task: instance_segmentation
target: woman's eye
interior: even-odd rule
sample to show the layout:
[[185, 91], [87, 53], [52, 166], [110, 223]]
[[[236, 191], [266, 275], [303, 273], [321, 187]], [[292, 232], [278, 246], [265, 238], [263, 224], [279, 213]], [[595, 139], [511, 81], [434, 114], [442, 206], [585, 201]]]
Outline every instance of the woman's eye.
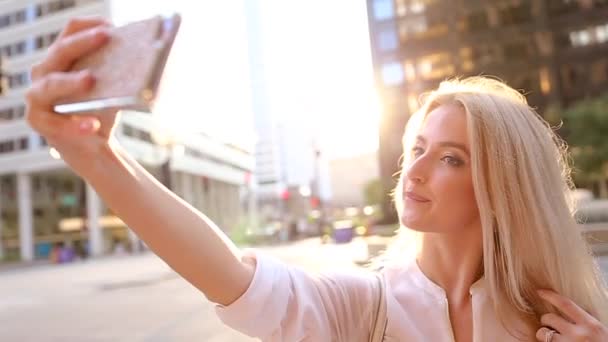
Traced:
[[462, 161], [460, 159], [450, 156], [446, 156], [442, 158], [442, 162], [443, 161], [450, 165], [454, 166], [458, 166], [462, 165]]
[[412, 150], [412, 154], [417, 157], [423, 154], [424, 151], [423, 150], [421, 147], [413, 147]]

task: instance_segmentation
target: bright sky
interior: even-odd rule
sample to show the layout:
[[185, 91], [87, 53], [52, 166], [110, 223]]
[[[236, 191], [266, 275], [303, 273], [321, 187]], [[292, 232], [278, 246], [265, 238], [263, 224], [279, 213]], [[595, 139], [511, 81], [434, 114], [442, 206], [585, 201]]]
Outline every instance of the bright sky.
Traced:
[[[265, 50], [269, 97], [273, 110], [283, 121], [299, 115], [308, 118], [329, 158], [348, 156], [376, 150], [379, 110], [373, 84], [365, 2], [348, 0], [258, 0], [261, 4], [266, 45]], [[180, 132], [201, 131], [238, 144], [251, 144], [254, 138], [249, 79], [244, 3], [251, 0], [193, 1], [185, 0], [132, 0], [112, 2], [113, 20], [118, 24], [150, 16], [159, 13], [179, 12], [183, 17], [183, 22], [164, 76], [162, 92], [155, 109], [162, 121]]]

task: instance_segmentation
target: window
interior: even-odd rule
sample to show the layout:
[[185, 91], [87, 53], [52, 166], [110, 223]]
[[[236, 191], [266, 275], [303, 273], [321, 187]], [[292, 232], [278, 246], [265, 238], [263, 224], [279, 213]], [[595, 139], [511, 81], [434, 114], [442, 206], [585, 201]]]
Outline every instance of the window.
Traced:
[[562, 84], [565, 90], [570, 91], [586, 84], [587, 80], [584, 66], [579, 64], [568, 64], [561, 66], [561, 76]]
[[479, 10], [469, 14], [463, 19], [463, 23], [461, 27], [463, 31], [469, 32], [480, 31], [489, 28], [489, 23], [487, 13], [483, 10]]
[[591, 42], [591, 36], [587, 30], [583, 30], [579, 31], [575, 31], [570, 33], [570, 41], [571, 45], [575, 47], [589, 45]]
[[17, 88], [27, 86], [29, 83], [29, 76], [27, 72], [23, 72], [18, 74], [8, 76], [8, 84], [9, 88]]
[[547, 7], [550, 14], [558, 15], [571, 13], [578, 12], [582, 9], [586, 9], [590, 7], [593, 3], [590, 1], [561, 0], [553, 0], [551, 1], [547, 1]]
[[7, 45], [0, 47], [0, 54], [4, 54], [8, 57], [19, 55], [24, 53], [26, 48], [26, 41], [16, 43]]
[[53, 32], [55, 33], [46, 34], [36, 37], [35, 43], [36, 49], [43, 49], [51, 45], [57, 37], [59, 33], [60, 32]]
[[61, 0], [60, 3], [60, 9], [65, 9], [73, 7], [76, 5], [76, 1], [74, 0]]
[[22, 11], [17, 12], [15, 16], [17, 24], [25, 21], [26, 19], [26, 11], [24, 10], [20, 10]]
[[152, 135], [148, 132], [134, 127], [126, 124], [123, 124], [123, 133], [124, 135], [132, 138], [141, 140], [149, 143], [154, 144], [154, 142], [152, 138]]
[[129, 125], [124, 124], [123, 127], [123, 133], [125, 136], [132, 137], [134, 136], [133, 127]]
[[15, 118], [24, 118], [25, 116], [25, 107], [26, 106], [22, 105], [15, 108], [14, 109], [14, 114]]
[[590, 80], [593, 85], [599, 85], [606, 82], [608, 79], [608, 58], [597, 60], [592, 63], [590, 67]]
[[36, 14], [38, 17], [53, 13], [69, 8], [73, 7], [77, 4], [75, 0], [57, 0], [59, 1], [54, 1], [43, 4], [38, 5], [36, 8]]
[[437, 53], [424, 56], [418, 60], [417, 65], [417, 71], [421, 78], [427, 80], [439, 79], [444, 78], [451, 76], [455, 73], [455, 68], [451, 62], [451, 58], [449, 53]]
[[14, 151], [15, 147], [14, 141], [2, 141], [4, 142], [0, 142], [0, 153], [6, 153]]
[[551, 90], [551, 85], [549, 71], [546, 67], [544, 67], [540, 69], [539, 73], [540, 85], [540, 89], [543, 94], [549, 94]]
[[0, 120], [4, 121], [8, 121], [13, 120], [13, 108], [6, 108], [8, 109], [0, 110]]
[[530, 6], [530, 3], [521, 3], [523, 4], [514, 5], [503, 8], [499, 11], [500, 22], [501, 21], [503, 25], [507, 25], [523, 23], [528, 22], [532, 19], [532, 14]]
[[470, 57], [472, 63], [477, 66], [483, 66], [499, 61], [500, 59], [498, 55], [496, 46], [488, 44], [482, 44], [478, 45], [471, 45], [471, 52]]
[[513, 42], [506, 43], [503, 47], [503, 51], [505, 60], [509, 61], [516, 60], [520, 60], [531, 57], [531, 54], [528, 47], [532, 45], [524, 41], [517, 41]]
[[378, 35], [378, 41], [379, 49], [383, 51], [389, 51], [394, 50], [398, 47], [398, 43], [397, 34], [395, 28], [391, 27], [382, 31]]
[[29, 139], [27, 138], [22, 138], [18, 140], [19, 150], [27, 150], [29, 146]]
[[397, 85], [402, 83], [404, 79], [404, 73], [403, 68], [401, 64], [396, 62], [393, 62], [382, 65], [381, 74], [382, 80], [384, 84], [390, 86]]
[[595, 30], [596, 32], [596, 39], [598, 43], [603, 43], [607, 41], [608, 41], [608, 24], [606, 24], [602, 25], [596, 26]]
[[0, 28], [6, 27], [9, 26], [10, 22], [10, 18], [9, 15], [4, 15], [0, 16]]
[[394, 17], [394, 13], [393, 4], [392, 0], [373, 0], [372, 4], [373, 8], [373, 14], [375, 19], [379, 21], [389, 19]]
[[399, 28], [399, 35], [402, 42], [406, 42], [409, 39], [414, 37], [421, 32], [425, 32], [428, 28], [427, 20], [425, 16], [416, 16], [418, 17], [413, 17], [406, 20], [398, 22]]
[[407, 13], [407, 1], [405, 0], [395, 0], [395, 4], [396, 12], [397, 16], [401, 17], [406, 15]]

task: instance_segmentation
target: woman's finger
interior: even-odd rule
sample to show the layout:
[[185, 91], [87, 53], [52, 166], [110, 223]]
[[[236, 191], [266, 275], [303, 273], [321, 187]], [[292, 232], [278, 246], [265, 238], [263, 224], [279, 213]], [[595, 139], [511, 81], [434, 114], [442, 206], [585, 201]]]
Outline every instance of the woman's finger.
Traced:
[[[550, 329], [546, 327], [543, 327], [536, 331], [536, 337], [537, 341], [546, 342], [549, 334], [551, 334], [551, 329]], [[561, 336], [558, 332], [554, 332], [550, 340], [552, 342], [566, 342], [566, 341], [562, 335]]]
[[111, 26], [110, 22], [104, 18], [100, 16], [86, 16], [82, 17], [76, 18], [71, 19], [59, 35], [58, 39], [64, 38], [75, 33], [98, 26]]
[[49, 49], [47, 57], [38, 64], [33, 67], [31, 75], [33, 81], [41, 78], [48, 73], [59, 71], [66, 71], [75, 61], [83, 56], [96, 50], [109, 41], [110, 34], [107, 28], [101, 27], [98, 28], [79, 32], [62, 39], [58, 39]]
[[[57, 41], [66, 37], [74, 34], [78, 32], [96, 27], [108, 27], [112, 25], [109, 22], [103, 18], [98, 16], [92, 16], [88, 17], [84, 17], [71, 19], [66, 26], [59, 35], [56, 40]], [[31, 72], [31, 76], [32, 80], [38, 79], [43, 76], [50, 71], [45, 70], [46, 65], [42, 62], [40, 62], [33, 66]]]
[[573, 324], [562, 317], [554, 313], [549, 313], [541, 316], [541, 323], [542, 325], [553, 329], [563, 334], [572, 330]]
[[95, 80], [93, 76], [89, 71], [84, 70], [76, 73], [62, 73], [58, 72], [52, 73], [41, 79], [34, 82], [26, 94], [29, 103], [37, 107], [41, 107], [50, 112], [50, 108], [64, 97], [85, 93], [93, 87]]
[[586, 311], [581, 308], [570, 299], [559, 294], [553, 291], [543, 290], [539, 290], [538, 292], [541, 298], [545, 300], [561, 311], [566, 317], [576, 324], [580, 323], [583, 324], [593, 319]]

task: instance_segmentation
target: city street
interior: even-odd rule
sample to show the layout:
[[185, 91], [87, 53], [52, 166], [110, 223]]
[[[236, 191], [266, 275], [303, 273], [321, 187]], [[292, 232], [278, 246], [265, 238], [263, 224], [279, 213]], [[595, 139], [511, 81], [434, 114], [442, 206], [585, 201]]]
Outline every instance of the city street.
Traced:
[[[215, 315], [213, 306], [199, 292], [169, 269], [164, 263], [151, 253], [136, 256], [114, 257], [65, 265], [51, 265], [0, 272], [0, 341], [130, 341], [160, 342], [165, 341], [189, 341], [232, 342], [253, 340], [222, 325]], [[295, 244], [265, 249], [270, 253], [290, 262], [299, 264], [306, 268], [319, 270], [338, 267], [354, 267], [351, 251], [355, 245], [321, 245], [318, 239], [310, 239]]]
[[[150, 252], [137, 256], [108, 258], [65, 265], [51, 265], [4, 271], [0, 274], [0, 290], [3, 295], [0, 299], [0, 334], [2, 341], [146, 341], [195, 341], [226, 342], [251, 341], [253, 340], [221, 325], [214, 313], [213, 307], [200, 293], [170, 270], [166, 265]], [[312, 270], [323, 270], [335, 268], [354, 268], [353, 259], [361, 258], [364, 246], [359, 241], [346, 245], [320, 244], [319, 239], [309, 239], [294, 244], [277, 247], [265, 248], [265, 251], [282, 259]], [[608, 262], [604, 261], [604, 270], [608, 271]]]

